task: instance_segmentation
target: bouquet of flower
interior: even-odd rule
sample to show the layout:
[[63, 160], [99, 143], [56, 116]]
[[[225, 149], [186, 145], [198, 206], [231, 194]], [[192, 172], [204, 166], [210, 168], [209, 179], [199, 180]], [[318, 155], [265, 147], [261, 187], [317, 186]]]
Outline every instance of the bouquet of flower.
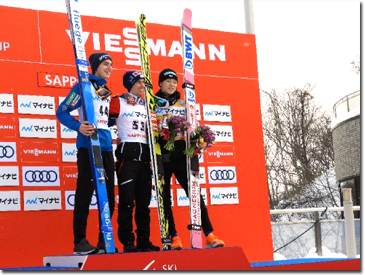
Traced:
[[162, 124], [162, 128], [161, 133], [160, 133], [167, 142], [164, 148], [169, 151], [173, 151], [175, 148], [174, 144], [175, 136], [176, 138], [178, 132], [183, 132], [187, 130], [190, 125], [190, 123], [185, 120], [185, 118], [178, 116], [170, 116], [172, 117], [167, 117], [165, 121]]
[[207, 148], [211, 147], [214, 143], [215, 141], [215, 137], [213, 132], [210, 128], [209, 126], [203, 125], [199, 125], [192, 134], [191, 140], [191, 146], [183, 152], [191, 158], [199, 154], [205, 150], [206, 148], [203, 149], [199, 147], [199, 143], [206, 142], [207, 144]]

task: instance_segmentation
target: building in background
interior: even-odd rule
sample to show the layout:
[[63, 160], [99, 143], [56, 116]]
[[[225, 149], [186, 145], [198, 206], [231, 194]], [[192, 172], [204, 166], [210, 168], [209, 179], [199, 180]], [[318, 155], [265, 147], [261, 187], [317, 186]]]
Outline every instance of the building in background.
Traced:
[[[340, 184], [341, 188], [352, 188], [353, 205], [360, 205], [360, 144], [361, 144], [360, 139], [360, 90], [359, 90], [345, 96], [336, 103], [333, 108], [334, 116], [332, 123], [332, 133], [334, 150], [335, 164], [335, 168], [337, 179]], [[357, 215], [360, 213], [354, 213]]]

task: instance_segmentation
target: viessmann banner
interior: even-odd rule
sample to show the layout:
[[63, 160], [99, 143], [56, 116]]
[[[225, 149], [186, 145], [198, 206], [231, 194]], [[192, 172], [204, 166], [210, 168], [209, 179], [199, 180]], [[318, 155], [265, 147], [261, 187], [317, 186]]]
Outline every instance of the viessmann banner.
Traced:
[[[8, 16], [0, 17], [1, 31], [1, 42], [0, 59], [74, 65], [74, 56], [71, 44], [69, 26], [64, 14], [41, 11], [33, 12], [23, 9], [17, 9], [2, 7], [3, 12], [10, 11], [15, 15], [10, 21]], [[196, 73], [215, 76], [243, 77], [257, 79], [256, 50], [254, 36], [223, 32], [215, 32], [198, 29], [194, 29], [193, 35]], [[114, 68], [127, 69], [140, 69], [140, 63], [136, 32], [134, 22], [129, 21], [83, 16], [82, 20], [83, 28], [83, 36], [86, 41], [86, 52], [105, 51], [112, 55]], [[148, 23], [148, 41], [152, 69], [161, 70], [166, 66], [181, 68], [181, 47], [180, 28], [170, 26]], [[71, 76], [62, 75], [58, 81], [54, 81], [54, 77], [43, 72], [39, 74], [40, 85], [57, 85], [61, 82], [68, 87], [75, 83], [75, 74]], [[247, 58], [243, 61], [237, 57], [243, 55]]]
[[[43, 257], [44, 250], [59, 246], [59, 254], [72, 253], [72, 214], [77, 175], [76, 154], [76, 132], [60, 124], [55, 115], [58, 106], [77, 82], [74, 55], [70, 38], [69, 25], [66, 14], [6, 7], [0, 6], [0, 73], [4, 79], [0, 93], [0, 219], [5, 226], [0, 229], [0, 236], [25, 234], [23, 223], [29, 221], [26, 232], [36, 238], [48, 238], [52, 240], [43, 248], [31, 253], [32, 257], [24, 256], [29, 254], [12, 243], [13, 252], [0, 252], [0, 258], [10, 266], [19, 257], [23, 259], [22, 264], [29, 266], [36, 257]], [[203, 198], [208, 208], [214, 228], [227, 245], [241, 245], [251, 261], [268, 260], [272, 257], [270, 223], [261, 121], [255, 38], [251, 35], [197, 29], [193, 27], [193, 43], [198, 122], [211, 127], [216, 137], [216, 144], [200, 157], [200, 175]], [[116, 94], [126, 93], [122, 83], [123, 74], [128, 70], [141, 70], [135, 26], [131, 21], [82, 16], [83, 33], [87, 55], [96, 52], [107, 52], [112, 56], [114, 70], [107, 86]], [[179, 75], [178, 91], [182, 92], [182, 58], [181, 36], [179, 27], [148, 23], [147, 15], [148, 42], [154, 91], [158, 90], [158, 75], [161, 70], [168, 67], [174, 69]], [[188, 248], [189, 233], [186, 229], [188, 208], [188, 199], [177, 181], [173, 178], [171, 189], [172, 204], [178, 231]], [[151, 202], [151, 241], [160, 243], [156, 205], [156, 194], [152, 191]], [[96, 225], [98, 220], [94, 197], [92, 200], [88, 224]], [[55, 239], [42, 229], [54, 225], [54, 232], [68, 232]], [[93, 243], [93, 235], [97, 236], [97, 227], [90, 227], [92, 232], [90, 238]], [[110, 127], [113, 139], [117, 137], [115, 128]], [[116, 228], [117, 205], [112, 225]], [[23, 247], [32, 247], [31, 243], [18, 243]], [[10, 217], [17, 217], [12, 223], [6, 222]], [[78, 111], [73, 111], [72, 115], [78, 118]], [[4, 245], [9, 241], [0, 237]], [[255, 247], [260, 247], [261, 253], [256, 252]], [[32, 222], [35, 214], [38, 222]], [[26, 253], [22, 258], [19, 251]], [[0, 260], [0, 267], [6, 267]], [[265, 246], [269, 252], [262, 251]], [[242, 221], [236, 217], [245, 217]], [[245, 235], [241, 230], [245, 227]]]

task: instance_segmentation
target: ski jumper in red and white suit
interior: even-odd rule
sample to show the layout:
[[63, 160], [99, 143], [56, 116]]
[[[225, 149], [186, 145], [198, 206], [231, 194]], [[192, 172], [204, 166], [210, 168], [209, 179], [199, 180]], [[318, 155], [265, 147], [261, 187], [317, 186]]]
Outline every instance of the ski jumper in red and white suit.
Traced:
[[119, 137], [122, 141], [117, 147], [115, 154], [117, 159], [116, 168], [117, 172], [119, 196], [118, 217], [118, 238], [123, 245], [129, 245], [134, 243], [135, 238], [133, 232], [132, 216], [134, 207], [136, 207], [135, 216], [137, 240], [137, 247], [149, 243], [150, 233], [150, 211], [149, 207], [151, 196], [151, 179], [150, 156], [149, 148], [147, 138], [147, 112], [143, 99], [130, 93], [125, 93], [118, 97], [113, 97], [110, 104], [110, 118], [116, 118], [116, 123]]

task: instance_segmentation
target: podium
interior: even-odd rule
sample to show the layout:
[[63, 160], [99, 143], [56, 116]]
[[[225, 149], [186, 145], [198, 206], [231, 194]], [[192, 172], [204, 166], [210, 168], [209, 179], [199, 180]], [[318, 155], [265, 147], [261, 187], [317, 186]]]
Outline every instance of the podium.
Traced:
[[173, 251], [144, 252], [124, 253], [82, 255], [44, 256], [43, 261], [44, 267], [51, 270], [62, 269], [93, 270], [190, 270], [194, 271], [203, 270], [230, 270], [234, 271], [245, 270], [257, 271], [270, 270], [360, 270], [360, 259], [324, 258], [313, 258], [273, 261], [250, 263], [246, 257], [241, 247], [223, 247], [221, 248], [199, 249], [185, 249]]
[[104, 254], [82, 255], [46, 256], [43, 259], [44, 266], [58, 268], [62, 267], [67, 268], [78, 268], [82, 270], [251, 270], [251, 266], [243, 252], [241, 247], [224, 247], [220, 248], [198, 249], [186, 249], [171, 251], [145, 252], [121, 253]]

